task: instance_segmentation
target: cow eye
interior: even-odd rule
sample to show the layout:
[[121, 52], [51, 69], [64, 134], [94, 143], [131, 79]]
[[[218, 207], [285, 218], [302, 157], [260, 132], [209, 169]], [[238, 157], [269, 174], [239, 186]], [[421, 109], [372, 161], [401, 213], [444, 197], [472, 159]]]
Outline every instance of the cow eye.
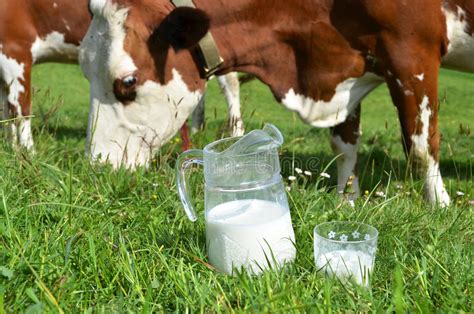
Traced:
[[128, 75], [122, 79], [122, 84], [123, 82], [124, 87], [129, 88], [133, 87], [137, 82], [137, 77], [133, 75]]

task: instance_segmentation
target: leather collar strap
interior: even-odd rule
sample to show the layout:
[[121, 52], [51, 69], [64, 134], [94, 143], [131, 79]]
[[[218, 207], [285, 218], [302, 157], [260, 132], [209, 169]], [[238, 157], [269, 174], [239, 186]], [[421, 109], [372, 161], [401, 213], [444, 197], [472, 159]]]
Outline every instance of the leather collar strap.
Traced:
[[[207, 78], [211, 76], [220, 68], [224, 61], [220, 54], [213, 37], [210, 32], [207, 32], [205, 36], [200, 40], [198, 44], [199, 48], [199, 52], [203, 75]], [[191, 0], [170, 0], [176, 7], [181, 7], [185, 6], [195, 8], [195, 6]]]

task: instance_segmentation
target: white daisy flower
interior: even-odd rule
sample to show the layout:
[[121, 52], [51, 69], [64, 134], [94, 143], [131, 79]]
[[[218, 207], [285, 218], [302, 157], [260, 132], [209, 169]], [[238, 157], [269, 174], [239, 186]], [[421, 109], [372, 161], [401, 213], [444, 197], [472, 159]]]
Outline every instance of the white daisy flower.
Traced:
[[290, 181], [295, 181], [297, 178], [294, 176], [289, 176], [288, 179]]
[[384, 192], [382, 191], [379, 191], [375, 192], [375, 195], [379, 197], [385, 197], [386, 196]]
[[290, 192], [291, 191], [291, 187], [290, 186], [286, 186], [286, 191]]
[[307, 176], [312, 176], [312, 173], [309, 171], [304, 171], [304, 174]]
[[348, 240], [348, 236], [344, 234], [342, 234], [339, 239], [344, 242], [346, 242]]
[[326, 178], [328, 178], [329, 180], [330, 176], [328, 173], [323, 172], [319, 174], [321, 175], [319, 176]]
[[331, 230], [328, 234], [328, 238], [331, 239], [335, 238], [336, 234], [336, 232], [332, 231]]
[[303, 173], [302, 169], [298, 168], [294, 168], [295, 172], [299, 174], [302, 174]]
[[396, 187], [396, 189], [400, 189], [398, 190], [403, 189], [403, 186], [401, 184], [397, 184]]
[[352, 234], [352, 235], [354, 239], [358, 239], [360, 237], [360, 233], [358, 231], [354, 231]]
[[370, 240], [370, 238], [371, 238], [369, 234], [365, 234], [364, 239], [366, 240]]
[[465, 195], [464, 192], [460, 191], [456, 191], [456, 195], [460, 197]]
[[158, 183], [153, 183], [152, 186], [154, 187], [158, 187]]

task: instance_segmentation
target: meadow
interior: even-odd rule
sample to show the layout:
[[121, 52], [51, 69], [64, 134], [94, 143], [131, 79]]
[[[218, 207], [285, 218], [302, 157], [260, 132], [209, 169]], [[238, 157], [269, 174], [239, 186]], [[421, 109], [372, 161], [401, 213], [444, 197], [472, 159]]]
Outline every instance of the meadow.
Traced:
[[[336, 169], [329, 143], [329, 130], [312, 128], [302, 123], [297, 116], [276, 103], [266, 87], [255, 81], [242, 86], [242, 108], [247, 130], [259, 128], [266, 122], [273, 122], [285, 135], [285, 143], [281, 150], [283, 170], [296, 238], [297, 256], [295, 262], [280, 270], [269, 270], [259, 277], [241, 273], [233, 278], [216, 272], [207, 263], [203, 214], [203, 179], [198, 170], [192, 177], [194, 195], [200, 216], [198, 222], [192, 223], [186, 218], [176, 191], [173, 166], [180, 149], [180, 140], [178, 136], [157, 154], [150, 169], [112, 171], [111, 167], [90, 165], [84, 153], [88, 106], [88, 85], [76, 65], [45, 64], [34, 68], [33, 81], [35, 89], [33, 122], [37, 153], [34, 157], [22, 151], [14, 151], [2, 140], [0, 147], [0, 313], [84, 312], [89, 313], [133, 312], [334, 312], [350, 311], [363, 312], [471, 312], [473, 308], [474, 271], [473, 267], [474, 237], [473, 224], [474, 174], [474, 76], [443, 70], [440, 79], [440, 126], [442, 134], [441, 170], [453, 205], [444, 209], [429, 205], [422, 197], [423, 185], [409, 170], [403, 153], [396, 111], [391, 103], [386, 87], [379, 87], [362, 105], [363, 136], [359, 159], [363, 195], [352, 208], [335, 194]], [[369, 223], [380, 230], [375, 268], [369, 289], [326, 278], [315, 266], [313, 255], [313, 227], [319, 223], [334, 220], [351, 220]], [[215, 82], [211, 82], [208, 91], [205, 129], [192, 137], [194, 147], [200, 148], [211, 141], [226, 136], [226, 106]], [[311, 171], [311, 176], [297, 175], [295, 167]], [[330, 179], [319, 176], [323, 171], [331, 175]], [[295, 175], [298, 180], [288, 181], [289, 175]]]

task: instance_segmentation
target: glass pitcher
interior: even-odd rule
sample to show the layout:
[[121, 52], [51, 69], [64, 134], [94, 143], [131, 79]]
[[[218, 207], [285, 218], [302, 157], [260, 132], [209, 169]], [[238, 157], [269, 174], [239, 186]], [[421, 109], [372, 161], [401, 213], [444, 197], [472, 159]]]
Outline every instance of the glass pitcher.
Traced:
[[193, 164], [204, 165], [205, 193], [205, 216], [207, 248], [209, 261], [218, 271], [232, 274], [233, 269], [245, 268], [248, 272], [257, 274], [269, 267], [278, 267], [293, 260], [296, 254], [294, 234], [288, 203], [280, 171], [278, 149], [283, 142], [283, 136], [275, 126], [268, 124], [261, 130], [255, 130], [242, 137], [227, 138], [209, 144], [202, 150], [189, 150], [180, 155], [176, 164], [177, 186], [185, 212], [191, 221], [197, 221], [197, 216], [188, 191], [188, 182], [185, 175], [189, 166]]

